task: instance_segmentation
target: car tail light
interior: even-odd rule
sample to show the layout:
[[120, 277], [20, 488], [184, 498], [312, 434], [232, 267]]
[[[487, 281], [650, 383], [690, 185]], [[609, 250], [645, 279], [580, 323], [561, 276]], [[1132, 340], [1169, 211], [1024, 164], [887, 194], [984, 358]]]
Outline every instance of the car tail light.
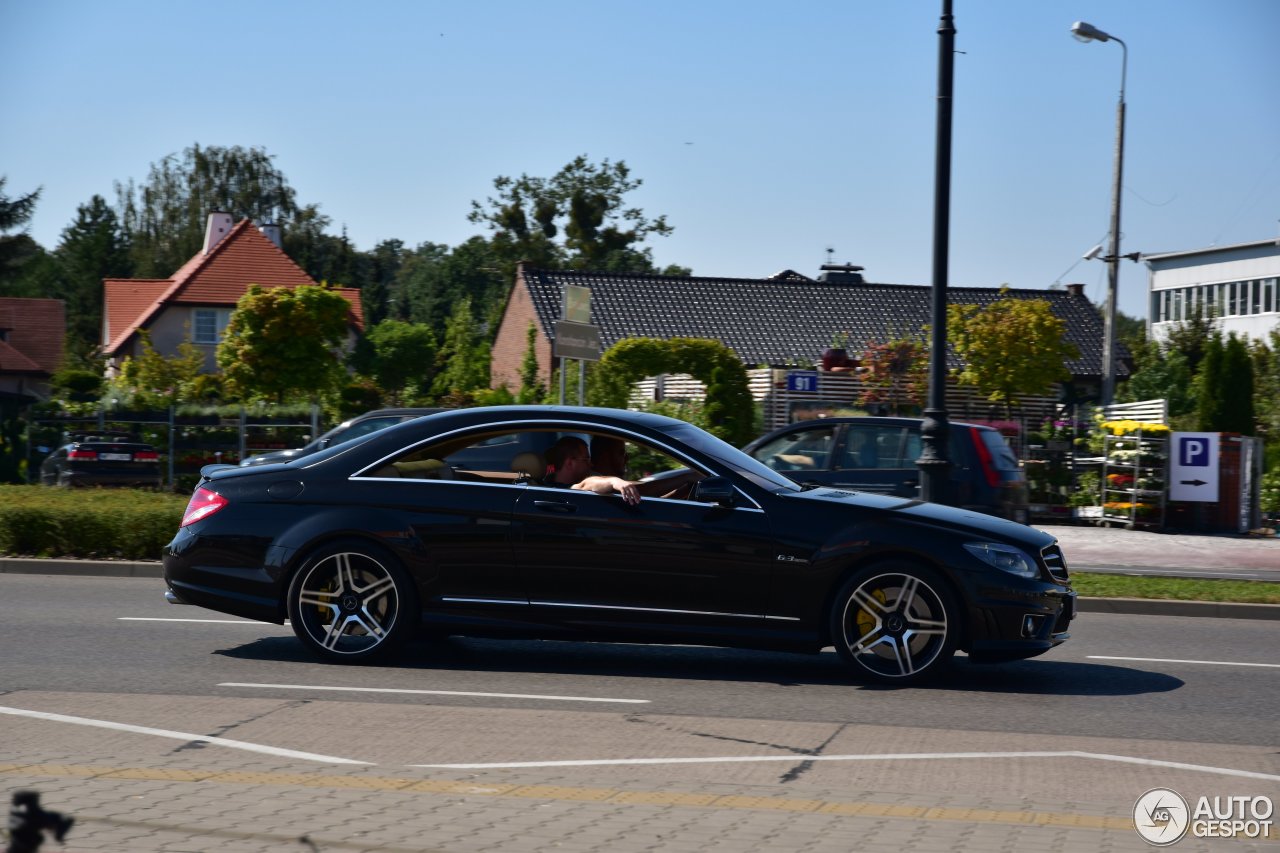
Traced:
[[229, 503], [226, 498], [214, 491], [202, 487], [195, 490], [186, 508], [180, 527], [184, 527], [206, 518], [219, 511]]
[[67, 458], [71, 460], [88, 460], [92, 461], [97, 459], [97, 454], [95, 451], [83, 450], [76, 449], [78, 450], [70, 450], [67, 455]]
[[974, 444], [981, 467], [987, 484], [992, 487], [1000, 487], [1002, 480], [1000, 472], [996, 469], [992, 455], [978, 431], [974, 429], [969, 429], [970, 436]]
[[140, 461], [153, 462], [158, 461], [158, 453], [154, 451], [138, 451], [133, 454], [134, 461]]

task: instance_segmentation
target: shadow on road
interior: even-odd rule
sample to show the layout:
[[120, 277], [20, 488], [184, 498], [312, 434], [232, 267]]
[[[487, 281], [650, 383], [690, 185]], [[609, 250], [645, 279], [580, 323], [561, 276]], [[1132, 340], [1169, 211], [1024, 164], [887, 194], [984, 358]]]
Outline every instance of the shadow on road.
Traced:
[[[960, 654], [950, 670], [923, 686], [899, 687], [858, 682], [830, 650], [814, 655], [701, 647], [588, 642], [505, 640], [453, 638], [412, 644], [391, 660], [376, 666], [351, 667], [351, 672], [446, 670], [468, 672], [555, 674], [766, 683], [785, 687], [816, 685], [850, 686], [869, 691], [919, 690], [1069, 696], [1121, 696], [1168, 692], [1183, 687], [1184, 681], [1164, 673], [1122, 666], [1054, 660], [1050, 657], [999, 664], [973, 664]], [[240, 659], [322, 665], [293, 637], [270, 637], [215, 652], [220, 655]]]

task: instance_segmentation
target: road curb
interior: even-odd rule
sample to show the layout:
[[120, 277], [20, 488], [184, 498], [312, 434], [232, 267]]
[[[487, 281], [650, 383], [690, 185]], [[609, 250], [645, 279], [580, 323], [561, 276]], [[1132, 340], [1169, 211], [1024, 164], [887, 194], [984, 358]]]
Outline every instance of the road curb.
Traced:
[[1280, 605], [1247, 603], [1192, 601], [1165, 599], [1115, 598], [1082, 597], [1077, 598], [1079, 611], [1142, 615], [1181, 616], [1268, 620], [1280, 620]]
[[0, 557], [0, 574], [28, 574], [112, 577], [132, 577], [163, 578], [163, 565], [158, 561], [73, 560], [14, 557]]
[[[1122, 614], [1205, 617], [1268, 620], [1280, 620], [1280, 605], [1159, 599], [1080, 597], [1078, 601], [1078, 611]], [[148, 561], [69, 560], [11, 557], [0, 557], [0, 574], [29, 574], [75, 576], [163, 578], [163, 568], [160, 562]]]

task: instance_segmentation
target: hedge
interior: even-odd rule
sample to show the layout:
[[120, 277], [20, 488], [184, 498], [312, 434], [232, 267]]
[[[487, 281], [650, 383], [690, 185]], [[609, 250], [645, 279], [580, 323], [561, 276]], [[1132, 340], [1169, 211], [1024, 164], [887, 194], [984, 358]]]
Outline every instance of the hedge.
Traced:
[[0, 485], [0, 555], [20, 556], [107, 559], [159, 560], [165, 547], [177, 530], [189, 496], [129, 489], [61, 489], [44, 486]]

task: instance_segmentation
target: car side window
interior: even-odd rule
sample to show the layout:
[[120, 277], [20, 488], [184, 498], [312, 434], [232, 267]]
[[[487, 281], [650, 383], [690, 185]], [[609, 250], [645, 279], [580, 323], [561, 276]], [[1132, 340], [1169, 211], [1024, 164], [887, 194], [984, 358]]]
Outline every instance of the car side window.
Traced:
[[831, 469], [834, 458], [833, 453], [836, 431], [835, 426], [825, 426], [786, 433], [758, 447], [752, 455], [770, 468], [780, 471], [810, 471]]
[[503, 485], [521, 485], [541, 475], [543, 450], [556, 440], [558, 433], [550, 430], [534, 430], [511, 434], [509, 427], [505, 432], [485, 431], [456, 435], [407, 448], [361, 473], [363, 477], [422, 480], [442, 480]]
[[[892, 469], [910, 467], [918, 456], [919, 443], [918, 435], [903, 427], [852, 424], [848, 426], [841, 462], [841, 469]], [[915, 434], [915, 449], [913, 452], [911, 438]]]
[[385, 418], [373, 418], [354, 424], [347, 430], [339, 435], [332, 438], [329, 444], [337, 445], [371, 433], [400, 422], [401, 418], [397, 417], [389, 417]]

